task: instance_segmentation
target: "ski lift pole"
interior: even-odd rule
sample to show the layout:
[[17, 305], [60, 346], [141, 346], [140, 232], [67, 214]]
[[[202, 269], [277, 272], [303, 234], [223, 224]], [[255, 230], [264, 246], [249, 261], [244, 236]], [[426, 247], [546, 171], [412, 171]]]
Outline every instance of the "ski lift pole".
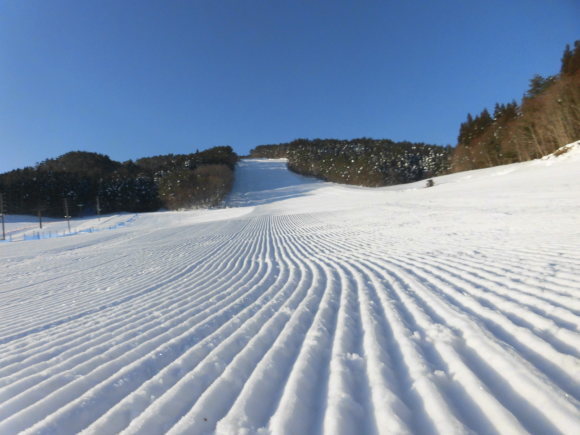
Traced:
[[71, 232], [70, 219], [71, 217], [69, 213], [68, 202], [67, 198], [64, 198], [64, 203], [65, 215], [64, 217], [67, 221], [69, 234]]
[[101, 212], [100, 203], [100, 199], [98, 195], [96, 198], [96, 210], [98, 218], [99, 223], [100, 221], [100, 216]]
[[5, 227], [4, 208], [4, 204], [3, 195], [4, 194], [0, 193], [0, 216], [2, 223], [2, 240], [6, 240]]

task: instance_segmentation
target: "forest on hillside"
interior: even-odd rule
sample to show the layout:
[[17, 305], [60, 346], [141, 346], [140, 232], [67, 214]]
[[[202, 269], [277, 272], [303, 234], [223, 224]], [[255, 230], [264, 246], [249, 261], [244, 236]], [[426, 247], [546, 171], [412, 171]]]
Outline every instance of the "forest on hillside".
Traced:
[[172, 209], [216, 206], [232, 188], [234, 167], [239, 158], [228, 145], [189, 154], [177, 155], [172, 154], [150, 157], [122, 163], [111, 160], [108, 156], [91, 152], [73, 151], [54, 159], [48, 159], [35, 166], [0, 174], [0, 191], [3, 195], [5, 213], [18, 214], [32, 214], [41, 213], [48, 216], [62, 216], [67, 213], [72, 216], [123, 211], [134, 212], [154, 211], [163, 208]]
[[536, 75], [531, 78], [529, 87], [520, 104], [515, 102], [496, 104], [492, 114], [486, 109], [476, 116], [468, 114], [467, 119], [460, 127], [458, 142], [451, 160], [450, 171], [455, 172], [530, 160], [550, 154], [563, 145], [580, 139], [580, 41], [575, 41], [573, 48], [566, 46], [562, 58], [559, 74], [546, 77]]
[[[580, 139], [580, 40], [565, 47], [559, 73], [549, 77], [534, 76], [521, 102], [497, 103], [492, 113], [486, 109], [476, 116], [469, 114], [459, 129], [458, 143], [455, 148], [408, 142], [363, 138], [350, 140], [328, 139], [299, 139], [286, 143], [256, 146], [250, 153], [251, 158], [288, 158], [288, 168], [295, 172], [333, 182], [366, 186], [381, 186], [412, 182], [448, 173], [524, 161], [548, 155], [563, 145]], [[14, 170], [0, 175], [0, 191], [4, 213], [21, 214], [42, 213], [49, 216], [77, 215], [124, 211], [139, 212], [169, 209], [216, 206], [232, 188], [237, 156], [229, 145], [189, 154], [178, 155], [170, 154], [139, 159], [135, 161], [117, 162], [102, 154], [74, 151], [27, 168]]]
[[559, 74], [545, 77], [537, 75], [531, 78], [529, 88], [519, 105], [516, 101], [496, 104], [492, 114], [486, 109], [476, 116], [468, 114], [467, 120], [460, 125], [456, 148], [429, 145], [422, 143], [397, 142], [364, 138], [349, 140], [327, 139], [299, 139], [286, 143], [256, 146], [250, 153], [251, 158], [288, 158], [288, 168], [298, 173], [317, 177], [328, 181], [367, 186], [381, 186], [415, 181], [447, 173], [488, 167], [530, 160], [550, 154], [563, 145], [580, 139], [580, 41], [576, 41], [572, 48], [568, 45], [564, 50]]
[[274, 145], [262, 145], [255, 148], [250, 152], [250, 157], [263, 158], [288, 158], [288, 168], [299, 174], [313, 176], [327, 181], [373, 187], [412, 182], [442, 174], [447, 170], [452, 148], [419, 143], [399, 142], [383, 139], [360, 138], [351, 140], [325, 139], [298, 139], [292, 142]]

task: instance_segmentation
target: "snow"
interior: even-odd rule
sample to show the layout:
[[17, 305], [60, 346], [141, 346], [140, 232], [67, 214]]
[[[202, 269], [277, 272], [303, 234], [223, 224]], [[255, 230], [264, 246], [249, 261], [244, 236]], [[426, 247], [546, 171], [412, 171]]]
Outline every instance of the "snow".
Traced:
[[287, 172], [284, 160], [242, 160], [227, 209], [73, 219], [71, 237], [48, 238], [47, 231], [67, 233], [66, 222], [48, 220], [40, 237], [33, 238], [35, 218], [10, 216], [7, 228], [13, 241], [0, 244], [0, 434], [15, 433], [297, 433], [577, 433], [580, 420], [580, 142], [565, 153], [536, 161], [438, 177], [433, 187], [424, 188], [425, 182], [374, 189], [326, 183]]
[[71, 220], [71, 229], [69, 230], [67, 221], [63, 219], [41, 217], [42, 228], [40, 228], [39, 217], [35, 216], [15, 215], [5, 215], [5, 233], [6, 241], [11, 241], [34, 240], [51, 238], [64, 237], [81, 233], [89, 233], [115, 229], [131, 223], [138, 217], [134, 214], [124, 213], [123, 214], [107, 215], [96, 218], [92, 217], [78, 218]]

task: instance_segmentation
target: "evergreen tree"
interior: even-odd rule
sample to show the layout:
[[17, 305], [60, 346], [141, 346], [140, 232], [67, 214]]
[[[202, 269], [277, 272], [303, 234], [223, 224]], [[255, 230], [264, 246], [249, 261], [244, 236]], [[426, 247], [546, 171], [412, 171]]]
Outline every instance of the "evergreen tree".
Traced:
[[492, 119], [484, 108], [483, 112], [474, 118], [468, 115], [468, 120], [460, 125], [457, 146], [454, 150], [451, 165], [454, 171], [473, 169], [532, 159], [549, 154], [564, 144], [577, 140], [580, 135], [580, 62], [580, 41], [575, 41], [573, 51], [567, 46], [562, 57], [561, 75], [544, 77], [537, 75], [531, 78], [529, 89], [523, 97], [521, 106], [514, 101], [507, 104], [495, 104]]
[[[106, 155], [77, 151], [67, 153], [55, 159], [47, 159], [36, 166], [0, 174], [0, 189], [11, 208], [9, 213], [34, 214], [41, 207], [47, 216], [63, 216], [62, 198], [67, 198], [71, 206], [70, 211], [73, 216], [81, 211], [96, 212], [96, 202], [98, 196], [101, 210], [105, 213], [123, 211], [140, 212], [157, 210], [162, 206], [169, 208], [215, 205], [226, 195], [230, 188], [237, 156], [230, 147], [217, 147], [194, 154], [159, 156], [121, 163], [113, 161]], [[76, 204], [83, 204], [83, 209], [72, 206]], [[172, 199], [178, 196], [185, 199], [178, 201]], [[203, 168], [209, 168], [204, 173]]]
[[323, 139], [298, 139], [292, 142], [278, 145], [263, 145], [257, 147], [250, 152], [251, 157], [288, 158], [288, 168], [295, 172], [333, 182], [369, 186], [381, 186], [415, 181], [443, 173], [447, 169], [450, 148], [417, 143], [403, 142], [396, 143], [390, 140], [376, 140], [365, 137], [351, 140]]
[[531, 98], [535, 97], [539, 95], [545, 91], [556, 81], [556, 77], [552, 76], [544, 77], [538, 74], [536, 74], [530, 79], [529, 88], [524, 98]]
[[571, 74], [573, 53], [571, 49], [569, 44], [567, 44], [563, 53], [561, 61], [561, 74]]

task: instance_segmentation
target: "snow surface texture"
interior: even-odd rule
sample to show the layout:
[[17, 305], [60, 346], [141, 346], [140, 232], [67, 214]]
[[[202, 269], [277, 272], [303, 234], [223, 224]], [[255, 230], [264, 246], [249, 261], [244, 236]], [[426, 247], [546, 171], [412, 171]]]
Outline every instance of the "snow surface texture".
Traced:
[[236, 186], [228, 202], [236, 207], [218, 210], [144, 214], [114, 229], [69, 237], [0, 243], [0, 433], [133, 433], [146, 434], [249, 433], [330, 434], [393, 433], [579, 433], [580, 422], [580, 145], [557, 157], [436, 178], [434, 187], [424, 188], [425, 182], [375, 189], [323, 183], [286, 172], [284, 161], [247, 160], [239, 164]]

